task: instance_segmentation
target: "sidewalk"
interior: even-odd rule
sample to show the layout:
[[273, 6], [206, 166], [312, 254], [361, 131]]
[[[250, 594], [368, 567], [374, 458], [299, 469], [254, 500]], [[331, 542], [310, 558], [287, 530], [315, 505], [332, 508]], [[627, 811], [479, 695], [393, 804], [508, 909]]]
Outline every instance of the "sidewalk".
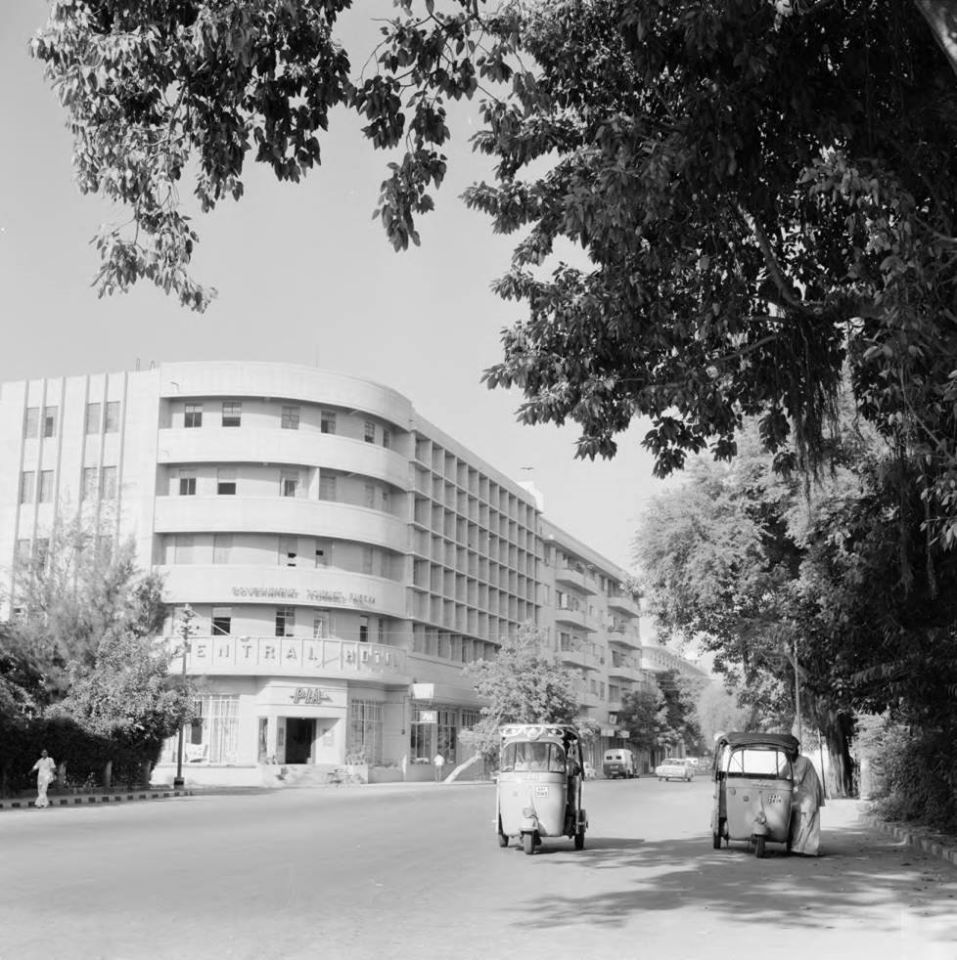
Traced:
[[[154, 788], [150, 787], [133, 790], [116, 790], [64, 795], [48, 795], [50, 808], [76, 806], [100, 803], [111, 803], [161, 799], [175, 797], [193, 796], [196, 792], [190, 788], [174, 788], [170, 787]], [[0, 810], [34, 808], [35, 797], [16, 797], [14, 798], [0, 798]]]

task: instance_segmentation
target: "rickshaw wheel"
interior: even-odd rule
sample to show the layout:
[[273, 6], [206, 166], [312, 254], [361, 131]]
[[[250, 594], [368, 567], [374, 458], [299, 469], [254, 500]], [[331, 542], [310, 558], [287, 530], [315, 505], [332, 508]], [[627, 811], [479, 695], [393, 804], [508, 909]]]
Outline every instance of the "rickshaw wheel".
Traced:
[[756, 858], [763, 858], [765, 855], [765, 846], [766, 838], [763, 836], [757, 836], [754, 841]]
[[579, 851], [583, 849], [585, 844], [585, 831], [580, 829], [574, 836], [574, 848]]
[[533, 833], [525, 833], [522, 837], [522, 842], [524, 853], [527, 855], [532, 855], [535, 845], [535, 838]]

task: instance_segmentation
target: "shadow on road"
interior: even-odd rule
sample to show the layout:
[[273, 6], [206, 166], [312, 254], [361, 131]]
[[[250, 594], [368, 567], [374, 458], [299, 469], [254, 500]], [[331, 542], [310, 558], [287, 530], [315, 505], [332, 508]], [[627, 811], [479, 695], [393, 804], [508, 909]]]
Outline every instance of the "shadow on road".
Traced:
[[823, 831], [824, 856], [815, 859], [789, 855], [769, 846], [767, 856], [759, 861], [743, 842], [714, 851], [709, 833], [696, 838], [646, 842], [639, 839], [589, 836], [585, 850], [577, 852], [558, 842], [538, 848], [536, 866], [544, 869], [576, 867], [603, 875], [609, 871], [621, 871], [626, 883], [604, 892], [589, 884], [587, 895], [548, 896], [522, 906], [521, 925], [547, 929], [574, 915], [584, 920], [621, 927], [635, 919], [635, 914], [691, 908], [723, 913], [734, 922], [760, 924], [773, 920], [774, 926], [829, 929], [852, 905], [873, 919], [873, 929], [898, 930], [905, 907], [934, 924], [947, 939], [957, 939], [957, 872], [951, 865], [928, 859], [892, 839], [863, 827], [845, 826], [836, 832]]

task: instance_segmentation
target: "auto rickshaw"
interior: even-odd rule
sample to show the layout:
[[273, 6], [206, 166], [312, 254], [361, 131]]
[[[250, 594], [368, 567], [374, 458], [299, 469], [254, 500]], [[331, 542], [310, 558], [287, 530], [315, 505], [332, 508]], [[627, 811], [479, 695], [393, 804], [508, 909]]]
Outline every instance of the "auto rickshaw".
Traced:
[[721, 735], [716, 739], [713, 765], [714, 795], [712, 818], [713, 848], [720, 849], [721, 841], [744, 840], [753, 845], [756, 858], [764, 857], [767, 842], [783, 843], [790, 853], [789, 834], [793, 785], [792, 762], [799, 753], [798, 739], [786, 734], [732, 732]]
[[579, 735], [575, 728], [567, 725], [545, 724], [508, 724], [500, 727], [501, 745], [496, 801], [496, 828], [500, 847], [507, 847], [510, 839], [520, 840], [525, 853], [529, 855], [547, 838], [566, 836], [573, 839], [575, 850], [583, 850], [587, 823], [586, 813], [581, 806], [581, 792], [584, 768]]

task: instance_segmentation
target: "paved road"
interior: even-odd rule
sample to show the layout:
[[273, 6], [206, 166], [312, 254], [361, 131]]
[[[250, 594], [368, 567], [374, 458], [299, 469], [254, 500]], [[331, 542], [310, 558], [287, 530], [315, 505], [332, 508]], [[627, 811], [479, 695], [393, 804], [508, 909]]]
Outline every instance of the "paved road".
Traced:
[[957, 954], [957, 870], [859, 825], [851, 802], [833, 802], [823, 811], [827, 856], [817, 860], [774, 854], [759, 862], [741, 845], [714, 852], [709, 833], [710, 787], [704, 779], [688, 784], [645, 780], [587, 783], [586, 801], [592, 828], [581, 853], [567, 841], [551, 842], [533, 857], [497, 846], [491, 824], [495, 791], [489, 785], [396, 785], [198, 797], [112, 807], [11, 811], [0, 814], [0, 960], [166, 960], [313, 960], [545, 958], [555, 960], [651, 957], [673, 960], [733, 955], [771, 960], [803, 956], [917, 960], [952, 960]]

